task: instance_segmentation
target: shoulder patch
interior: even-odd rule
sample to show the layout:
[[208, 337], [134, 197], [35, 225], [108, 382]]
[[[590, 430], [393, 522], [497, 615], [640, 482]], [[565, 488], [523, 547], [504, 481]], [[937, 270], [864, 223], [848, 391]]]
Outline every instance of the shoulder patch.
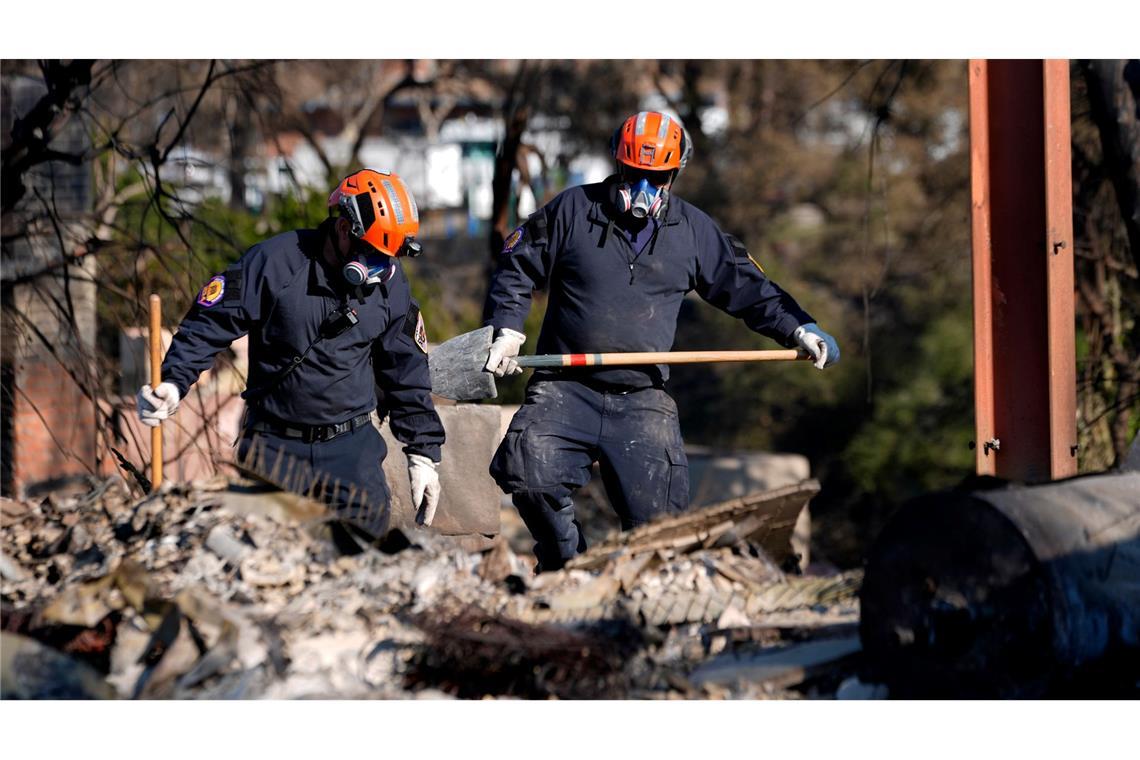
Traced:
[[426, 354], [427, 352], [427, 340], [425, 324], [421, 313], [417, 313], [417, 321], [414, 340], [417, 346]]
[[200, 292], [197, 299], [198, 305], [208, 308], [218, 303], [222, 298], [226, 290], [225, 285], [226, 281], [224, 275], [217, 275], [207, 282]]
[[418, 306], [413, 302], [409, 308], [405, 318], [403, 329], [403, 333], [414, 342], [421, 351], [427, 353], [427, 342], [426, 330], [422, 314]]
[[512, 252], [518, 245], [521, 241], [523, 236], [525, 225], [519, 227], [507, 237], [504, 243], [503, 252], [506, 253]]
[[761, 273], [765, 273], [762, 266], [750, 254], [744, 245], [743, 242], [731, 234], [725, 233], [726, 238], [732, 247], [735, 254], [738, 258], [745, 258], [753, 264]]

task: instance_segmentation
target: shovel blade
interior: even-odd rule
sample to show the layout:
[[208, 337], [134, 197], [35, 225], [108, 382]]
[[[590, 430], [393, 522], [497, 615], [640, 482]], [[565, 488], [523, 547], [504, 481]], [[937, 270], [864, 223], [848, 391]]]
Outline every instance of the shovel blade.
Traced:
[[494, 375], [484, 370], [493, 337], [493, 326], [487, 326], [452, 338], [433, 348], [428, 358], [433, 394], [457, 401], [469, 401], [493, 398], [497, 395]]

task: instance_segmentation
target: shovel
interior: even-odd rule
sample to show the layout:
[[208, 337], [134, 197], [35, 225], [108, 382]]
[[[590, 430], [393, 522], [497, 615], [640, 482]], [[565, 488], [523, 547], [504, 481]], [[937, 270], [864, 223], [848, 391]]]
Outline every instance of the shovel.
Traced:
[[[457, 401], [469, 401], [492, 398], [497, 395], [494, 375], [484, 369], [493, 339], [494, 326], [486, 326], [445, 341], [429, 353], [429, 364], [433, 394]], [[782, 361], [810, 359], [806, 351], [795, 349], [778, 350], [657, 352], [606, 353], [521, 356], [515, 358], [521, 367], [548, 368], [598, 366], [621, 366], [655, 364], [679, 364], [725, 362]]]

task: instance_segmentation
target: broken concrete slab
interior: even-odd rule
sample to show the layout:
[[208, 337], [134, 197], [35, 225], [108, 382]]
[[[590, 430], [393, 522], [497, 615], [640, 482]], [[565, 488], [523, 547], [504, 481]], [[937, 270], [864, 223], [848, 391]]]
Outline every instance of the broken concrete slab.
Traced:
[[[441, 487], [441, 498], [431, 530], [448, 535], [473, 534], [494, 535], [500, 532], [499, 512], [502, 494], [488, 473], [490, 461], [501, 439], [499, 410], [495, 407], [470, 404], [458, 404], [436, 408], [450, 443], [443, 446], [442, 461], [438, 469]], [[380, 428], [389, 452], [382, 466], [391, 492], [392, 513], [389, 526], [403, 530], [423, 530], [415, 525], [415, 511], [412, 507], [406, 457], [402, 452], [403, 445], [397, 441], [386, 423]]]
[[810, 477], [810, 462], [803, 455], [750, 451], [727, 452], [696, 446], [686, 446], [686, 452], [690, 470], [690, 499], [692, 506], [701, 507], [743, 497], [749, 494], [773, 490], [805, 481]]

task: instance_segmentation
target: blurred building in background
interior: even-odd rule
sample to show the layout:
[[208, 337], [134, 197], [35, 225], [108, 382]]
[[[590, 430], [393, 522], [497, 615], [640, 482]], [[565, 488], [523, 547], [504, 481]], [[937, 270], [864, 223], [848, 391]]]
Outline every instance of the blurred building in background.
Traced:
[[[84, 235], [79, 221], [91, 208], [91, 181], [89, 165], [59, 160], [44, 162], [30, 169], [24, 177], [29, 190], [3, 218], [4, 251], [0, 325], [0, 485], [5, 495], [23, 494], [29, 486], [95, 473], [96, 447], [93, 364], [96, 330], [97, 267], [94, 257], [83, 255]], [[47, 90], [41, 80], [18, 76], [4, 78], [0, 130], [7, 150], [15, 121], [31, 110]], [[54, 137], [51, 147], [62, 155], [81, 155], [88, 147], [88, 137], [79, 121], [71, 120]], [[50, 209], [53, 223], [47, 223], [43, 209]]]

